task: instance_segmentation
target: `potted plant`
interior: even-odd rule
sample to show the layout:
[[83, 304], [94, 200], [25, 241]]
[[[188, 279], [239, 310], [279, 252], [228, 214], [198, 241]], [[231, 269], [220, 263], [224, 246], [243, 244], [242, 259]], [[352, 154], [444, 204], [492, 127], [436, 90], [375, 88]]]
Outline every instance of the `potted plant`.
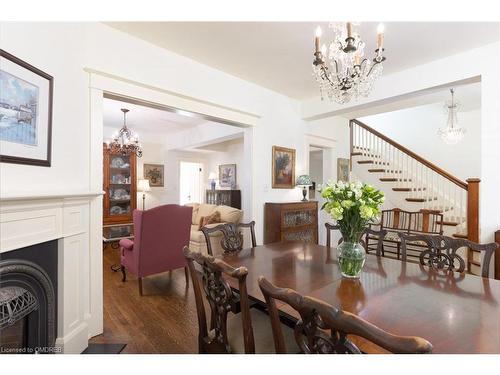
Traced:
[[366, 254], [365, 250], [359, 242], [366, 227], [377, 220], [380, 214], [380, 207], [384, 201], [384, 194], [370, 185], [359, 182], [346, 183], [341, 180], [334, 184], [329, 183], [325, 185], [321, 191], [321, 196], [327, 200], [322, 207], [338, 224], [344, 241], [337, 247], [339, 264], [342, 276], [349, 278], [358, 278], [364, 265]]

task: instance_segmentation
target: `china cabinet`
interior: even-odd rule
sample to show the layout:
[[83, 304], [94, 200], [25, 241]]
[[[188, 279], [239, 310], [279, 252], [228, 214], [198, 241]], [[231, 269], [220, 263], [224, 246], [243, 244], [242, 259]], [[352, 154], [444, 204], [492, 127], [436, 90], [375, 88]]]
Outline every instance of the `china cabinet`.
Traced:
[[105, 193], [103, 201], [103, 219], [104, 225], [124, 223], [132, 222], [132, 213], [136, 206], [136, 182], [137, 178], [136, 173], [136, 155], [122, 155], [118, 153], [111, 153], [104, 143], [103, 152], [103, 189]]

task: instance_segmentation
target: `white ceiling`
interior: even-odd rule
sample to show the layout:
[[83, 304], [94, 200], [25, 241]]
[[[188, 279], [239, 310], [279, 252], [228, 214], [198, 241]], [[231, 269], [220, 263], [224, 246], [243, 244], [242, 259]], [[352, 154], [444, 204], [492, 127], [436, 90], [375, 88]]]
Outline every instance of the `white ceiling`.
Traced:
[[[318, 96], [318, 90], [311, 73], [314, 29], [319, 24], [323, 27], [325, 39], [328, 32], [328, 23], [294, 22], [112, 22], [107, 24], [115, 28], [205, 64], [294, 98], [303, 99]], [[385, 45], [387, 60], [384, 67], [384, 74], [388, 74], [476, 47], [500, 40], [500, 23], [456, 22], [386, 22]], [[371, 53], [375, 48], [377, 22], [365, 22], [358, 26], [360, 35], [366, 43], [366, 54]]]
[[[443, 113], [445, 113], [445, 103], [451, 99], [450, 88], [429, 89], [412, 95], [408, 95], [408, 97], [375, 106], [371, 105], [364, 108], [363, 107], [350, 112], [347, 112], [342, 115], [347, 118], [358, 118], [367, 116], [421, 106], [430, 105], [441, 105], [443, 108]], [[455, 100], [460, 104], [459, 108], [459, 112], [463, 112], [477, 110], [481, 109], [481, 82], [452, 86], [455, 90]]]
[[105, 127], [120, 129], [123, 124], [123, 114], [120, 108], [126, 108], [130, 110], [127, 114], [127, 126], [140, 135], [143, 132], [159, 134], [167, 134], [191, 128], [208, 121], [200, 118], [185, 116], [172, 112], [167, 111], [107, 98], [104, 98], [103, 107], [103, 119]]

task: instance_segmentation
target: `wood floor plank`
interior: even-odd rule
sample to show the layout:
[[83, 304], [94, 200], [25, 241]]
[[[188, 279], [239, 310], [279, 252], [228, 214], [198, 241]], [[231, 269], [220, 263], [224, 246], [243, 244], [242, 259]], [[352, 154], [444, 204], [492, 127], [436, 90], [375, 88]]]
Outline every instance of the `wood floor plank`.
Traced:
[[108, 246], [103, 250], [104, 318], [104, 333], [91, 339], [90, 343], [127, 343], [123, 353], [197, 353], [198, 349], [197, 340], [198, 329], [194, 296], [192, 286], [186, 287], [184, 270], [181, 269], [144, 278], [144, 296], [139, 295], [137, 278], [131, 274], [127, 272], [127, 282], [121, 282], [121, 273], [111, 271], [110, 266], [119, 262], [119, 251]]

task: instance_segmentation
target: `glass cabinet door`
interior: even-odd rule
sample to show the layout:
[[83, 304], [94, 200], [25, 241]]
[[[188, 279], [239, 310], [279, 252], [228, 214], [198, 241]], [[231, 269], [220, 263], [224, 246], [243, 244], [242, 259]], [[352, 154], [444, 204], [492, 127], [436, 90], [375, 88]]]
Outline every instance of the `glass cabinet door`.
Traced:
[[110, 155], [109, 162], [109, 216], [124, 215], [130, 214], [131, 210], [131, 188], [132, 184], [131, 177], [131, 173], [130, 156], [114, 155]]

